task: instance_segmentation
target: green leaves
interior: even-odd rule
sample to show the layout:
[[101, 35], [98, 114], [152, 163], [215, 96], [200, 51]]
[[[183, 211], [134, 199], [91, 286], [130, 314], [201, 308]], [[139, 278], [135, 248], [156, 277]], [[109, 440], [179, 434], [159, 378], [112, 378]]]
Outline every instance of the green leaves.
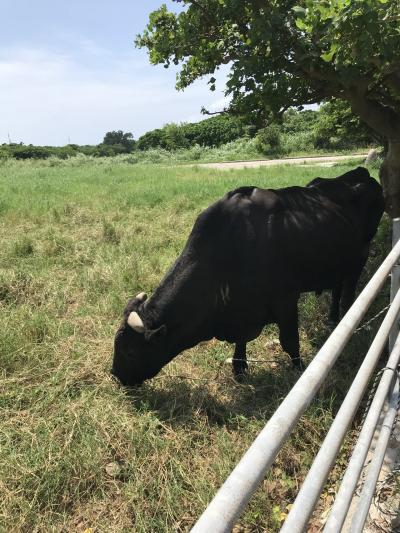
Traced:
[[326, 62], [331, 62], [338, 48], [337, 44], [332, 44], [329, 51], [322, 54], [321, 53], [321, 58]]
[[295, 23], [298, 29], [303, 30], [309, 29], [306, 23], [300, 18], [299, 18], [295, 20]]
[[294, 6], [292, 9], [298, 18], [304, 19], [305, 18], [307, 14], [307, 10], [303, 7], [299, 6]]
[[[200, 77], [212, 75], [220, 65], [230, 65], [230, 71], [225, 92], [232, 97], [231, 108], [240, 113], [256, 115], [261, 122], [270, 111], [278, 112], [290, 105], [297, 106], [323, 100], [340, 95], [349, 99], [362, 87], [368, 102], [372, 101], [399, 112], [400, 90], [390, 79], [387, 73], [392, 72], [400, 56], [400, 39], [399, 26], [400, 0], [299, 0], [292, 2], [281, 0], [262, 2], [253, 0], [184, 0], [185, 9], [176, 15], [164, 6], [151, 14], [148, 26], [137, 40], [137, 45], [149, 49], [151, 63], [169, 66], [171, 62], [182, 65], [176, 87], [183, 89]], [[210, 90], [215, 90], [215, 80], [212, 76], [209, 81]]]

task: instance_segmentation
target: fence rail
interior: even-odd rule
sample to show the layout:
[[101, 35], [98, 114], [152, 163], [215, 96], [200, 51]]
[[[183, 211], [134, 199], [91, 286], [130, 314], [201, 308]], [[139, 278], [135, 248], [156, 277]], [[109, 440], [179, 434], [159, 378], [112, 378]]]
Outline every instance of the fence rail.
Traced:
[[[395, 377], [400, 356], [400, 335], [395, 343], [399, 329], [398, 319], [400, 308], [400, 219], [394, 219], [393, 224], [393, 248], [359, 296], [250, 447], [219, 490], [192, 530], [192, 533], [223, 533], [230, 532], [236, 521], [273, 462], [280, 449], [289, 436], [294, 426], [312, 400], [389, 275], [392, 274], [391, 291], [391, 305], [321, 448], [316, 458], [281, 531], [287, 533], [294, 533], [303, 531], [313, 510], [351, 422], [378, 361], [381, 352], [389, 336], [391, 354], [360, 434], [337, 498], [325, 528], [325, 532], [340, 531], [347, 513], [384, 401], [388, 396], [393, 404], [398, 401], [398, 389]], [[375, 486], [376, 470], [381, 459], [380, 454], [374, 464], [373, 473], [368, 474], [368, 487]], [[365, 508], [372, 497], [369, 488], [361, 500], [364, 517]], [[382, 439], [379, 450], [387, 447]], [[390, 407], [389, 413], [395, 408]]]

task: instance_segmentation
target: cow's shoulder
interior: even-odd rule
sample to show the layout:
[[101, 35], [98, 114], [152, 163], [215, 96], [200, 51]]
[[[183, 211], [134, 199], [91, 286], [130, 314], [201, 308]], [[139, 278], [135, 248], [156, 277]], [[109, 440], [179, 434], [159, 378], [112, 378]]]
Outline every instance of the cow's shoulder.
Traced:
[[275, 212], [281, 208], [282, 204], [280, 196], [273, 189], [263, 189], [253, 186], [244, 186], [228, 192], [221, 200], [221, 208], [230, 212], [247, 212], [253, 209], [262, 210], [269, 213]]

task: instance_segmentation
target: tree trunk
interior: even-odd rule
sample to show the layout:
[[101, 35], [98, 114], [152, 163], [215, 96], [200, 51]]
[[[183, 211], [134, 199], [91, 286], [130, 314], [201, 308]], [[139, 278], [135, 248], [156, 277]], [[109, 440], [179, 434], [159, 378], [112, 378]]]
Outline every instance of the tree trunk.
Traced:
[[380, 170], [380, 179], [383, 189], [385, 200], [385, 211], [393, 218], [400, 217], [400, 140], [388, 139], [388, 150], [384, 161]]

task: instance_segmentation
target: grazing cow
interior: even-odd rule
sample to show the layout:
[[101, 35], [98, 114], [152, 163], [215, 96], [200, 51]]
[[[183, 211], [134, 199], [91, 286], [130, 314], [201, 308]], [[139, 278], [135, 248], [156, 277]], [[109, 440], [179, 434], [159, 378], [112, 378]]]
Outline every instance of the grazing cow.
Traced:
[[257, 337], [267, 323], [278, 323], [281, 346], [290, 356], [294, 365], [302, 369], [299, 348], [297, 301], [301, 292], [331, 290], [333, 294], [330, 319], [337, 322], [339, 315], [339, 302], [345, 311], [353, 301], [356, 284], [368, 256], [370, 242], [375, 234], [383, 212], [383, 199], [381, 187], [364, 168], [359, 167], [335, 179], [316, 178], [306, 187], [295, 186], [274, 190], [247, 186], [231, 191], [200, 214], [196, 221], [183, 251], [149, 300], [143, 292], [131, 300], [125, 309], [123, 322], [116, 334], [112, 373], [125, 385], [139, 384], [157, 374], [163, 366], [182, 351], [214, 337], [235, 344], [233, 371], [240, 378], [246, 370], [246, 343]]

